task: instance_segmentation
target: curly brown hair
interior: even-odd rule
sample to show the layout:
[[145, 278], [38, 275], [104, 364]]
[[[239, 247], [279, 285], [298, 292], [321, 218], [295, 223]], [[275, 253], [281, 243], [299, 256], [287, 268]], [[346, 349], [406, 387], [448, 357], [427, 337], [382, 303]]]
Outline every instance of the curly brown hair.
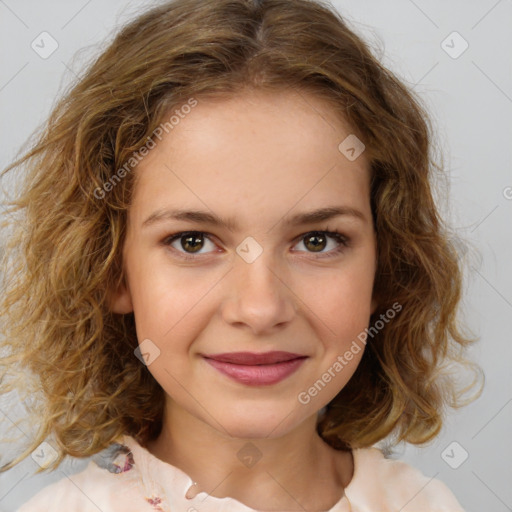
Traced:
[[[12, 468], [51, 434], [59, 447], [59, 457], [50, 467], [54, 470], [65, 456], [86, 457], [101, 451], [121, 435], [133, 435], [142, 445], [158, 436], [162, 422], [164, 391], [134, 355], [137, 341], [133, 314], [113, 314], [107, 306], [110, 293], [124, 281], [121, 253], [125, 235], [127, 213], [137, 177], [124, 166], [149, 140], [170, 111], [194, 98], [226, 97], [249, 88], [273, 91], [288, 88], [310, 92], [330, 102], [338, 116], [345, 118], [364, 142], [371, 167], [371, 204], [377, 237], [378, 261], [374, 290], [380, 304], [373, 317], [374, 321], [395, 302], [403, 306], [399, 315], [379, 332], [368, 346], [352, 379], [328, 405], [317, 429], [323, 439], [337, 449], [365, 448], [394, 433], [397, 439], [419, 444], [433, 439], [442, 428], [444, 405], [460, 406], [462, 394], [444, 369], [448, 360], [479, 369], [463, 357], [463, 349], [474, 340], [462, 332], [456, 315], [461, 293], [462, 272], [451, 234], [441, 219], [433, 197], [432, 181], [442, 174], [442, 166], [433, 162], [433, 128], [420, 99], [375, 58], [370, 48], [328, 3], [309, 0], [176, 0], [148, 10], [121, 30], [106, 50], [95, 60], [56, 106], [31, 149], [4, 170], [25, 169], [20, 194], [10, 202], [3, 228], [9, 228], [3, 264], [4, 293], [0, 312], [3, 323], [1, 393], [17, 389], [41, 398], [28, 404], [39, 428], [26, 451], [1, 469]], [[120, 168], [126, 169], [120, 180], [111, 181]]]

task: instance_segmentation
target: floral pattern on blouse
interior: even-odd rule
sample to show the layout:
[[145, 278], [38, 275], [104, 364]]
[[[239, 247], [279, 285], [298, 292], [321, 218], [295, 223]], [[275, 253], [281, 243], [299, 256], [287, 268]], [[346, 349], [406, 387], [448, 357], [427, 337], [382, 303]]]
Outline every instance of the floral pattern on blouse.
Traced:
[[[107, 470], [112, 473], [119, 474], [131, 470], [134, 464], [133, 454], [127, 446], [117, 443], [113, 443], [112, 445], [92, 457], [92, 460], [100, 467]], [[120, 463], [116, 463], [118, 459], [122, 459]]]
[[155, 510], [163, 512], [164, 510], [165, 509], [161, 508], [162, 499], [159, 497], [145, 497], [146, 501], [151, 505], [152, 505]]
[[[135, 463], [131, 450], [125, 445], [118, 443], [113, 443], [112, 445], [92, 457], [92, 459], [100, 468], [105, 469], [111, 473], [117, 474], [124, 473], [132, 469]], [[149, 497], [145, 497], [145, 500], [152, 506], [155, 511], [161, 512], [165, 512], [162, 507], [163, 503], [162, 499], [158, 496], [153, 495]]]
[[[194, 510], [204, 512], [259, 512], [230, 497], [218, 497], [198, 492], [190, 476], [177, 468], [157, 458], [130, 436], [125, 436], [91, 458], [87, 468], [70, 478], [63, 478], [42, 490], [25, 503], [17, 512], [49, 512], [69, 510], [75, 512], [85, 512], [101, 510], [105, 512], [182, 512]], [[352, 479], [344, 490], [344, 496], [328, 512], [333, 512], [401, 510], [415, 512], [465, 512], [454, 495], [441, 480], [426, 476], [417, 469], [401, 461], [388, 458], [376, 447], [353, 449], [354, 471]]]

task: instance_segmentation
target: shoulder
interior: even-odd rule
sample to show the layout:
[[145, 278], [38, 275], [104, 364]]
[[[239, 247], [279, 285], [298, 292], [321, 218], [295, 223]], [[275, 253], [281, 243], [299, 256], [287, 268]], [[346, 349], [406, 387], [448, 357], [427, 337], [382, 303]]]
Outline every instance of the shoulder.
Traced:
[[433, 477], [427, 477], [419, 470], [400, 460], [385, 458], [381, 450], [373, 447], [353, 450], [354, 462], [354, 475], [345, 492], [350, 502], [360, 507], [354, 507], [355, 511], [377, 510], [384, 512], [400, 510], [402, 512], [464, 512], [454, 495], [444, 483]]
[[144, 498], [144, 494], [140, 492], [136, 471], [130, 463], [130, 453], [117, 457], [118, 465], [111, 461], [105, 464], [100, 457], [90, 461], [87, 467], [79, 473], [73, 474], [66, 474], [63, 470], [61, 479], [43, 489], [20, 507], [16, 512], [53, 512], [57, 510], [73, 510], [73, 512], [110, 512], [121, 511], [125, 512], [151, 510], [152, 508]]

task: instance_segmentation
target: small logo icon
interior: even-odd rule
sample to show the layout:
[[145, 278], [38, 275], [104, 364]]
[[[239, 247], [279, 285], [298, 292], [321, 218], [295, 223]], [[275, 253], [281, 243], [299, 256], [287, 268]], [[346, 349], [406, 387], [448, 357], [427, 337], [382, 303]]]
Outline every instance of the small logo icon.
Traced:
[[56, 450], [47, 442], [42, 442], [31, 454], [32, 459], [42, 468], [46, 468], [58, 458], [58, 454]]
[[145, 365], [148, 366], [154, 362], [158, 358], [160, 354], [160, 350], [155, 343], [154, 343], [149, 339], [144, 339], [134, 351], [135, 356]]
[[43, 31], [31, 42], [31, 47], [42, 59], [46, 59], [50, 57], [57, 49], [59, 45], [57, 41], [47, 32]]
[[262, 246], [252, 237], [247, 237], [237, 246], [236, 251], [238, 255], [248, 263], [252, 263], [262, 254], [263, 250]]
[[453, 59], [457, 59], [466, 51], [470, 44], [463, 38], [461, 34], [456, 31], [452, 31], [441, 43], [441, 48]]
[[341, 153], [350, 161], [354, 161], [365, 151], [365, 146], [363, 142], [354, 134], [350, 134], [339, 144], [338, 148]]
[[238, 458], [247, 468], [251, 468], [261, 459], [262, 455], [261, 451], [252, 443], [248, 442], [236, 453]]
[[467, 451], [456, 441], [454, 441], [445, 448], [441, 454], [442, 459], [453, 469], [457, 469], [468, 459], [469, 455]]

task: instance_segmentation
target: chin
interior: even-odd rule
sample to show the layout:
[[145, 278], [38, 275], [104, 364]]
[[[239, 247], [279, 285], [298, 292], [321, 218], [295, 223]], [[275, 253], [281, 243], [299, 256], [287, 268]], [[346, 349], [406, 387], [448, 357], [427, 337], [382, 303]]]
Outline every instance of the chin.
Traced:
[[241, 411], [236, 417], [226, 417], [220, 421], [229, 435], [236, 438], [251, 439], [260, 439], [264, 438], [269, 439], [281, 437], [299, 425], [303, 418], [298, 418], [293, 414], [289, 414], [289, 411], [283, 412], [284, 411], [274, 412], [267, 411], [263, 414], [257, 414], [253, 409], [250, 413], [243, 414]]
[[266, 424], [256, 425], [252, 424], [250, 425], [236, 425], [226, 429], [231, 437], [243, 439], [270, 439], [279, 437], [287, 432], [280, 429], [279, 430], [275, 429], [275, 424]]

